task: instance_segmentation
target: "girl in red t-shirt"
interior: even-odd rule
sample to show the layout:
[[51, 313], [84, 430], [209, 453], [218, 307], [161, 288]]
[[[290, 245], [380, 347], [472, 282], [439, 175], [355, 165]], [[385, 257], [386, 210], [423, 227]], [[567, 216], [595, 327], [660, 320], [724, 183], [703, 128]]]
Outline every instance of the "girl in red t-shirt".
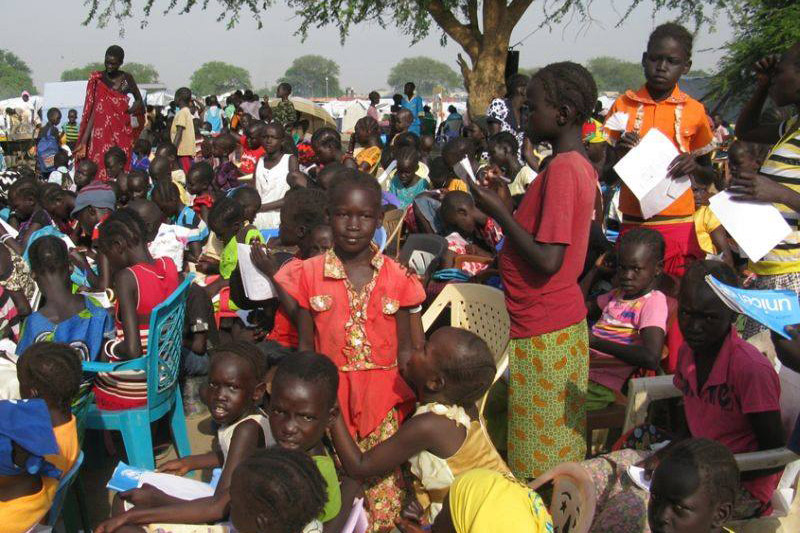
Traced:
[[549, 141], [553, 148], [554, 158], [529, 188], [515, 213], [509, 209], [510, 195], [506, 186], [488, 175], [491, 189], [470, 183], [477, 205], [501, 226], [506, 239], [499, 261], [511, 325], [509, 402], [508, 463], [517, 478], [534, 478], [563, 461], [580, 461], [585, 455], [585, 404], [588, 370], [588, 336], [585, 307], [578, 281], [584, 263], [595, 196], [597, 175], [586, 155], [581, 136], [582, 125], [591, 114], [598, 93], [591, 74], [582, 66], [569, 62], [551, 64], [537, 72], [528, 85], [527, 98], [529, 109], [528, 134], [534, 142]]

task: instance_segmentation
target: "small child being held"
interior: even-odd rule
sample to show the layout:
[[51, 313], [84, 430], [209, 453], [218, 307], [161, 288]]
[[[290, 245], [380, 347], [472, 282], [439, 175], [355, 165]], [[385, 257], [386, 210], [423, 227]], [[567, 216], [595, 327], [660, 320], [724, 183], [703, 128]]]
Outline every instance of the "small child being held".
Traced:
[[469, 193], [460, 191], [453, 191], [446, 194], [443, 199], [440, 210], [440, 218], [445, 227], [452, 231], [446, 236], [448, 251], [443, 259], [442, 268], [452, 268], [454, 255], [475, 255], [487, 258], [491, 261], [483, 262], [471, 261], [462, 264], [461, 269], [474, 276], [486, 269], [496, 255], [496, 248], [503, 238], [502, 229], [489, 217], [477, 208], [472, 197]]

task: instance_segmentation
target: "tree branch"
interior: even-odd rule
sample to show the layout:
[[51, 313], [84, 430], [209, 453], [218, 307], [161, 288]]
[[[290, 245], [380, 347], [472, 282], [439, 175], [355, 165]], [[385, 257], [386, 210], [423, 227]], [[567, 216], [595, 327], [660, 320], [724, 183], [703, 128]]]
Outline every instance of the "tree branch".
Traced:
[[469, 25], [472, 32], [475, 38], [480, 42], [482, 35], [479, 28], [478, 15], [478, 0], [468, 0], [467, 5], [467, 16], [469, 20]]
[[474, 62], [478, 56], [479, 50], [479, 44], [473, 35], [470, 26], [460, 23], [452, 12], [444, 6], [442, 0], [430, 0], [427, 5], [428, 11], [433, 19], [442, 29], [447, 34], [463, 48]]
[[532, 0], [513, 0], [508, 6], [506, 14], [506, 22], [512, 29], [519, 21], [532, 2]]

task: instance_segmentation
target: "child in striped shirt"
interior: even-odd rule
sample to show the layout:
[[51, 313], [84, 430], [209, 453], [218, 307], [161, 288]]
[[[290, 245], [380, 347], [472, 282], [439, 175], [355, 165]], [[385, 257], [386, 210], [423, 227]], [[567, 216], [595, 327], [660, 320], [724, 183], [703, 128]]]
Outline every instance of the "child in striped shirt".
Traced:
[[77, 112], [74, 108], [68, 111], [68, 122], [63, 127], [66, 143], [72, 151], [74, 150], [78, 140], [79, 140], [79, 125], [77, 122]]

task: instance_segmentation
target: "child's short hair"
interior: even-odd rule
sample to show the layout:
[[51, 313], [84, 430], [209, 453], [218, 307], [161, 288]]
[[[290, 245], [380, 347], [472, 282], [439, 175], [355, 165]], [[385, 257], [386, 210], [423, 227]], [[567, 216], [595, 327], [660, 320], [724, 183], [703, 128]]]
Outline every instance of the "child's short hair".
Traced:
[[251, 517], [262, 517], [264, 530], [276, 533], [294, 533], [300, 531], [315, 518], [320, 516], [328, 498], [326, 484], [314, 460], [304, 451], [282, 449], [274, 446], [267, 449], [255, 451], [236, 468], [231, 479], [232, 508], [245, 510]]
[[177, 147], [170, 142], [162, 142], [157, 146], [156, 151], [156, 156], [163, 156], [169, 158], [177, 158]]
[[410, 147], [419, 150], [420, 146], [420, 137], [415, 134], [411, 132], [404, 132], [396, 135], [392, 144], [394, 150], [398, 150], [405, 147]]
[[211, 350], [211, 362], [213, 362], [232, 355], [246, 362], [251, 367], [257, 382], [262, 381], [267, 371], [267, 359], [254, 343], [246, 341], [232, 341], [223, 344]]
[[35, 240], [30, 246], [28, 255], [32, 271], [37, 274], [43, 274], [51, 272], [69, 272], [70, 268], [67, 246], [64, 241], [59, 238], [52, 235], [46, 235]]
[[98, 167], [96, 163], [90, 159], [86, 158], [81, 160], [77, 163], [76, 168], [80, 168], [82, 173], [84, 173], [88, 176], [94, 178], [98, 170]]
[[310, 351], [302, 351], [282, 359], [278, 365], [273, 381], [273, 390], [276, 383], [287, 377], [293, 377], [309, 383], [319, 384], [326, 389], [328, 406], [332, 407], [336, 404], [339, 382], [339, 376], [337, 368], [326, 356]]
[[763, 162], [766, 158], [770, 149], [769, 145], [765, 144], [743, 141], [737, 139], [733, 142], [731, 144], [728, 149], [728, 156], [731, 157], [733, 153], [739, 151], [751, 157], [756, 161]]
[[244, 210], [241, 204], [233, 199], [228, 197], [224, 197], [215, 202], [208, 216], [208, 225], [212, 227], [230, 227], [244, 220]]
[[163, 205], [174, 205], [181, 201], [180, 193], [176, 184], [170, 179], [162, 179], [164, 178], [154, 180], [153, 188], [151, 192], [151, 199], [158, 204]]
[[497, 145], [506, 147], [512, 154], [517, 154], [519, 149], [519, 143], [516, 137], [511, 132], [503, 131], [492, 136], [489, 140], [489, 146]]
[[180, 87], [176, 92], [174, 97], [176, 102], [182, 101], [183, 100], [190, 99], [192, 94], [190, 89], [186, 87]]
[[49, 108], [46, 115], [49, 121], [52, 117], [54, 117], [61, 114], [60, 109], [55, 107], [50, 107], [52, 108]]
[[345, 168], [339, 174], [328, 192], [328, 206], [332, 208], [341, 195], [354, 189], [362, 189], [373, 193], [375, 204], [378, 209], [380, 209], [382, 198], [382, 190], [377, 180], [372, 176], [355, 169]]
[[69, 163], [69, 155], [64, 149], [59, 149], [54, 156], [54, 167], [66, 167]]
[[55, 406], [61, 410], [68, 412], [73, 399], [78, 394], [82, 375], [81, 356], [78, 351], [66, 344], [46, 341], [41, 341], [30, 345], [20, 357], [17, 366], [17, 374], [21, 382], [29, 383], [48, 404]]
[[451, 170], [441, 156], [437, 156], [431, 160], [428, 165], [429, 169], [429, 176], [432, 181], [437, 183], [450, 176]]
[[13, 197], [31, 199], [37, 202], [40, 200], [41, 188], [37, 179], [31, 176], [26, 176], [18, 179], [13, 183], [11, 185], [8, 190], [8, 197], [9, 199]]
[[133, 146], [133, 151], [148, 156], [152, 149], [152, 144], [147, 138], [143, 137], [139, 137], [135, 142]]
[[679, 442], [670, 449], [657, 467], [669, 470], [679, 464], [684, 465], [698, 472], [701, 486], [706, 492], [713, 505], [730, 502], [734, 506], [739, 491], [740, 473], [735, 458], [727, 446], [711, 439], [691, 438]]
[[681, 282], [680, 295], [688, 294], [688, 291], [696, 291], [702, 287], [706, 287], [710, 290], [705, 280], [706, 276], [710, 275], [719, 281], [729, 286], [738, 287], [739, 282], [737, 274], [730, 266], [723, 262], [714, 260], [700, 260], [693, 263], [689, 266]]
[[597, 89], [596, 84], [590, 72], [583, 66], [573, 62], [566, 61], [549, 64], [535, 73], [531, 81], [538, 80], [542, 85], [547, 101], [556, 107], [567, 105], [574, 109], [576, 122], [582, 124], [591, 116], [597, 97]]
[[289, 225], [295, 227], [300, 225], [305, 226], [309, 231], [314, 226], [326, 222], [326, 217], [325, 208], [327, 204], [328, 196], [323, 190], [311, 188], [291, 189], [285, 196], [285, 201], [280, 210], [280, 219], [282, 225]]
[[449, 400], [455, 404], [465, 407], [472, 406], [482, 397], [492, 384], [496, 373], [496, 367], [492, 353], [485, 341], [476, 334], [462, 328], [448, 328], [450, 332], [457, 337], [450, 348], [457, 354], [452, 357], [443, 361], [452, 365], [438, 364], [437, 368], [444, 376]]
[[104, 161], [107, 165], [109, 161], [116, 160], [123, 164], [127, 161], [127, 157], [124, 150], [117, 146], [112, 146], [105, 152], [104, 157]]
[[102, 248], [112, 244], [115, 239], [120, 239], [129, 246], [134, 246], [142, 243], [146, 232], [146, 225], [138, 213], [131, 209], [126, 208], [113, 211], [110, 215], [99, 227], [98, 245]]
[[194, 163], [189, 171], [189, 175], [195, 175], [199, 178], [201, 182], [209, 184], [213, 181], [214, 175], [213, 167], [209, 162], [205, 161], [199, 161], [201, 162]]
[[292, 86], [290, 83], [286, 82], [282, 82], [278, 85], [277, 89], [284, 89], [289, 94], [291, 94], [292, 90]]
[[675, 40], [683, 49], [688, 59], [691, 58], [693, 45], [693, 35], [683, 26], [673, 22], [669, 22], [660, 25], [653, 30], [648, 39], [647, 46], [648, 49], [658, 41], [668, 38]]
[[232, 191], [231, 198], [233, 199], [244, 207], [249, 203], [257, 203], [260, 207], [261, 203], [261, 197], [256, 189], [250, 186], [241, 186]]
[[256, 345], [265, 357], [267, 370], [277, 366], [285, 357], [292, 356], [296, 353], [296, 350], [286, 347], [275, 341], [268, 339]]
[[462, 159], [475, 151], [475, 146], [472, 140], [464, 137], [455, 137], [446, 143], [442, 149], [442, 156], [445, 157], [452, 156], [452, 160], [462, 160]]
[[227, 154], [233, 152], [236, 148], [238, 142], [235, 136], [230, 133], [224, 133], [219, 136], [215, 138], [213, 142], [218, 146], [220, 150]]
[[324, 146], [341, 150], [341, 137], [338, 131], [329, 127], [323, 127], [314, 132], [311, 139], [311, 143], [314, 145]]
[[440, 208], [440, 213], [443, 218], [447, 218], [448, 214], [461, 207], [472, 207], [475, 205], [472, 196], [468, 193], [464, 191], [450, 191], [443, 197]]
[[665, 252], [665, 242], [663, 236], [657, 231], [644, 227], [637, 227], [626, 232], [620, 237], [619, 244], [619, 252], [624, 247], [639, 245], [643, 245], [648, 248], [652, 258], [658, 261], [663, 261]]

